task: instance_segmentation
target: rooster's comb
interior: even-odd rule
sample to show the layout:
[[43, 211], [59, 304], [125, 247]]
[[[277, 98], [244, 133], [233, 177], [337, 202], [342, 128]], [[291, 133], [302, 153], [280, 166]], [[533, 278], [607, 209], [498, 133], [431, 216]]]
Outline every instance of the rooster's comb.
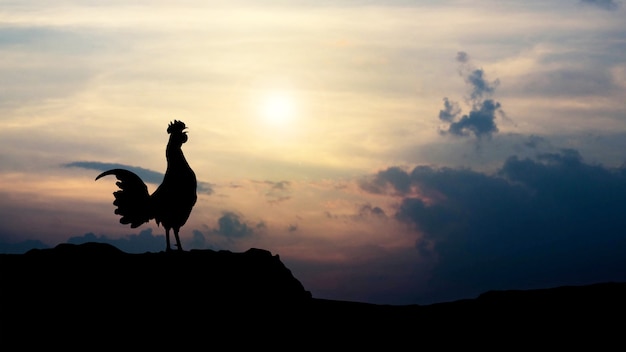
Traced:
[[170, 122], [169, 127], [168, 125], [167, 133], [172, 134], [170, 133], [176, 132], [180, 133], [181, 132], [185, 129], [186, 129], [186, 126], [184, 122], [176, 120], [172, 121], [174, 122]]

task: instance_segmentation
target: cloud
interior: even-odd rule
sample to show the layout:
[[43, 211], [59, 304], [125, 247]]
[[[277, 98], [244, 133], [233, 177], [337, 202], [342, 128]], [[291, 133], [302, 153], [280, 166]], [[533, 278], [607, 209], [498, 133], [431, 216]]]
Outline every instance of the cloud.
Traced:
[[619, 8], [620, 4], [619, 2], [612, 0], [581, 0], [581, 3], [598, 7], [599, 8], [611, 11], [613, 10], [617, 10]]
[[486, 80], [484, 72], [482, 69], [475, 69], [466, 76], [465, 78], [472, 88], [472, 93], [471, 91], [470, 97], [472, 101], [478, 101], [483, 98], [484, 95], [490, 95], [494, 92], [497, 85], [499, 81], [495, 81], [494, 83], [490, 83]]
[[361, 181], [359, 186], [363, 189], [371, 193], [378, 194], [384, 194], [389, 192], [389, 186], [400, 194], [406, 194], [410, 191], [411, 183], [410, 177], [406, 172], [406, 171], [399, 167], [390, 167], [387, 169], [379, 172], [376, 179], [368, 181], [368, 180]]
[[490, 289], [535, 288], [561, 284], [579, 284], [603, 281], [626, 280], [625, 266], [626, 236], [622, 235], [626, 224], [626, 169], [587, 164], [576, 150], [565, 149], [555, 153], [542, 153], [533, 158], [509, 157], [497, 172], [488, 175], [467, 169], [439, 168], [420, 166], [405, 174], [412, 186], [417, 188], [422, 196], [418, 198], [408, 193], [406, 185], [397, 186], [397, 176], [390, 178], [388, 170], [381, 171], [370, 181], [377, 185], [385, 183], [403, 195], [395, 215], [397, 219], [413, 226], [423, 235], [416, 243], [416, 250], [437, 260], [431, 283], [433, 287], [467, 296], [475, 295]]
[[265, 193], [268, 203], [273, 204], [277, 204], [287, 200], [291, 199], [290, 182], [288, 181], [281, 181], [277, 182], [269, 181], [265, 181], [264, 183], [270, 186], [270, 190]]
[[[125, 169], [135, 173], [145, 182], [159, 185], [163, 180], [164, 174], [144, 168], [115, 163], [108, 163], [89, 161], [76, 161], [61, 165], [64, 167], [78, 167], [88, 169], [96, 170], [101, 172], [117, 168]], [[214, 193], [213, 187], [210, 183], [204, 182], [198, 182], [197, 191], [209, 195]]]
[[72, 162], [62, 165], [64, 167], [78, 167], [87, 169], [91, 169], [103, 172], [108, 170], [117, 168], [126, 169], [137, 174], [144, 182], [156, 184], [160, 184], [163, 179], [163, 174], [161, 173], [139, 167], [122, 164], [114, 163], [108, 163], [88, 161], [75, 161], [77, 162]]
[[130, 253], [159, 252], [165, 249], [165, 235], [153, 235], [150, 227], [137, 234], [129, 234], [116, 239], [103, 235], [97, 236], [92, 233], [87, 233], [82, 236], [70, 237], [66, 243], [79, 244], [90, 242], [108, 243], [116, 247], [125, 252]]
[[198, 249], [214, 249], [207, 241], [205, 236], [201, 231], [197, 230], [193, 230], [192, 233], [192, 238], [189, 244], [188, 245], [189, 248]]
[[460, 51], [462, 52], [457, 52], [456, 61], [462, 63], [467, 63], [469, 60], [469, 55], [465, 52]]
[[212, 232], [231, 239], [248, 237], [253, 235], [255, 228], [259, 228], [265, 226], [261, 223], [253, 227], [244, 222], [239, 215], [233, 212], [226, 211], [218, 220], [218, 227]]
[[444, 109], [440, 111], [439, 115], [439, 119], [445, 122], [452, 123], [461, 112], [461, 108], [460, 108], [458, 103], [451, 101], [446, 97], [444, 97]]
[[456, 61], [460, 63], [460, 66], [458, 72], [471, 89], [469, 98], [472, 103], [479, 103], [483, 97], [492, 95], [499, 84], [499, 80], [497, 79], [491, 82], [486, 79], [484, 70], [476, 67], [471, 63], [469, 55], [465, 52], [458, 52], [457, 54]]
[[465, 136], [473, 134], [478, 138], [482, 138], [484, 136], [488, 136], [499, 131], [495, 122], [496, 114], [501, 108], [501, 104], [490, 99], [488, 99], [481, 103], [477, 109], [473, 109], [468, 115], [464, 115], [457, 121], [453, 122], [449, 125], [448, 132], [460, 136]]
[[459, 73], [464, 79], [466, 83], [470, 88], [468, 99], [472, 109], [468, 115], [461, 115], [462, 111], [459, 104], [444, 96], [444, 109], [439, 111], [439, 119], [446, 124], [446, 128], [439, 131], [442, 133], [448, 133], [458, 136], [468, 136], [473, 135], [477, 138], [489, 137], [494, 133], [498, 133], [498, 128], [495, 121], [498, 114], [505, 118], [500, 103], [488, 98], [494, 93], [496, 88], [499, 84], [499, 79], [489, 83], [485, 76], [484, 70], [475, 68], [471, 65], [469, 55], [464, 52], [458, 52], [456, 59], [461, 65]]
[[359, 218], [364, 218], [372, 216], [377, 217], [385, 218], [387, 216], [386, 215], [383, 209], [377, 206], [373, 206], [369, 204], [365, 204], [360, 207], [358, 215]]
[[[147, 228], [138, 234], [131, 234], [125, 235], [120, 238], [112, 238], [106, 235], [100, 235], [98, 236], [93, 233], [87, 233], [82, 236], [71, 237], [65, 242], [75, 244], [80, 244], [90, 242], [108, 243], [115, 246], [121, 250], [128, 253], [162, 252], [165, 248], [165, 235], [153, 235], [153, 228]], [[199, 230], [193, 230], [192, 238], [186, 241], [182, 238], [183, 242], [182, 245], [186, 250], [193, 249], [215, 249], [207, 241], [204, 235]]]
[[5, 254], [22, 254], [32, 249], [45, 249], [50, 247], [39, 240], [27, 240], [23, 241], [14, 243], [4, 242], [0, 242], [0, 253]]
[[549, 145], [549, 142], [544, 138], [540, 136], [535, 135], [531, 135], [527, 137], [523, 143], [523, 145], [527, 147], [532, 149], [536, 149], [544, 145]]
[[607, 96], [617, 89], [620, 89], [612, 76], [610, 69], [610, 64], [595, 66], [596, 67], [587, 66], [583, 63], [576, 67], [564, 67], [545, 69], [534, 72], [529, 72], [517, 88], [522, 89], [527, 94], [544, 97], [548, 96], [557, 98], [564, 97]]
[[344, 214], [334, 214], [329, 211], [325, 211], [325, 216], [330, 219], [349, 219], [353, 221], [368, 221], [372, 219], [380, 220], [387, 219], [387, 216], [385, 212], [382, 208], [378, 206], [374, 206], [368, 203], [362, 204], [356, 209], [356, 213]]

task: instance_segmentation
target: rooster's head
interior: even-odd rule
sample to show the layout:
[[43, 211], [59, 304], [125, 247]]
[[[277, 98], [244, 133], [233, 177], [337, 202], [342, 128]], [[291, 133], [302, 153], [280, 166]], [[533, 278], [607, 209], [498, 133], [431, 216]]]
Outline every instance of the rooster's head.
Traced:
[[172, 135], [172, 137], [173, 137], [177, 136], [181, 138], [181, 142], [184, 143], [187, 141], [187, 134], [183, 131], [187, 128], [184, 122], [178, 120], [174, 120], [174, 121], [170, 123], [167, 129], [167, 133]]

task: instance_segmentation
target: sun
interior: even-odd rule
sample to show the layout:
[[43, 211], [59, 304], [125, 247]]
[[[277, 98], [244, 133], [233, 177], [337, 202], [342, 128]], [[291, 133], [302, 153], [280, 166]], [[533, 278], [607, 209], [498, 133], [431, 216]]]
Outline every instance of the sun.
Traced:
[[293, 98], [288, 92], [282, 92], [277, 91], [266, 93], [261, 102], [260, 111], [263, 120], [267, 123], [274, 126], [281, 126], [287, 124], [294, 118], [295, 112], [295, 103]]

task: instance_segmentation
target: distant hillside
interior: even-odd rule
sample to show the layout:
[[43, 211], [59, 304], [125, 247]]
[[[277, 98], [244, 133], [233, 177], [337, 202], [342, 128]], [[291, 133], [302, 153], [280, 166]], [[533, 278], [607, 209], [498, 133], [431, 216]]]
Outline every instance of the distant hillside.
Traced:
[[[282, 342], [286, 338], [304, 339], [313, 347], [340, 340], [353, 347], [384, 343], [386, 347], [432, 340], [438, 334], [446, 332], [452, 336], [463, 336], [474, 344], [482, 338], [493, 343], [494, 336], [531, 341], [541, 337], [564, 343], [582, 339], [605, 343], [622, 339], [625, 323], [626, 283], [607, 283], [524, 291], [491, 291], [473, 299], [428, 305], [391, 306], [327, 300], [314, 298], [281, 262], [279, 256], [262, 249], [251, 249], [242, 253], [206, 250], [165, 253], [128, 254], [108, 244], [88, 243], [80, 245], [63, 244], [51, 249], [35, 249], [23, 254], [0, 254], [2, 341], [8, 338], [21, 339], [30, 336], [57, 336], [70, 334], [97, 339], [136, 339], [141, 336], [153, 342], [162, 335], [207, 336], [212, 338], [274, 336]], [[445, 339], [439, 342], [444, 345], [453, 342]]]

